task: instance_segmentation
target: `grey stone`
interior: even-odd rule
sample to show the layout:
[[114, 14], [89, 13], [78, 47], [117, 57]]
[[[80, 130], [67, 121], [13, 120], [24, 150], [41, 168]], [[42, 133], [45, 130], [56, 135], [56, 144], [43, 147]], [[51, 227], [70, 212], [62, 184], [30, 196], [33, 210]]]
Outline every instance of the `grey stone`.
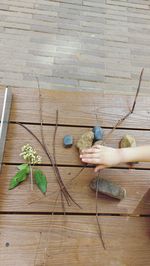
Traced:
[[97, 141], [102, 140], [103, 136], [103, 131], [101, 127], [99, 126], [95, 126], [92, 130], [94, 134], [94, 142]]
[[73, 144], [73, 137], [70, 135], [65, 135], [63, 141], [64, 147], [66, 148], [70, 148]]
[[100, 193], [104, 194], [113, 198], [119, 199], [122, 200], [126, 195], [126, 190], [120, 186], [113, 182], [99, 177], [97, 177], [93, 179], [90, 184], [90, 188], [95, 191], [97, 190]]

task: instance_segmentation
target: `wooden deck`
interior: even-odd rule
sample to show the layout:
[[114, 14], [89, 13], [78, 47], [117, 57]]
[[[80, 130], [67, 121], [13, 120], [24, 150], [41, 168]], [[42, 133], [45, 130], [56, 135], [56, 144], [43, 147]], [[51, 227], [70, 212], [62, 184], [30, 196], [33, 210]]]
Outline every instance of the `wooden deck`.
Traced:
[[[42, 90], [42, 105], [45, 141], [52, 155], [52, 142], [54, 131], [57, 107], [59, 112], [58, 130], [56, 137], [56, 160], [64, 182], [73, 198], [79, 203], [82, 209], [74, 205], [66, 206], [66, 215], [62, 214], [61, 197], [59, 197], [55, 205], [56, 199], [59, 189], [52, 167], [40, 146], [26, 130], [15, 122], [22, 122], [40, 138], [40, 112], [39, 95], [37, 89], [31, 89], [13, 88], [13, 100], [4, 158], [4, 163], [0, 179], [0, 264], [4, 266], [40, 266], [44, 265], [49, 266], [53, 265], [74, 266], [149, 266], [150, 256], [150, 163], [142, 163], [136, 164], [134, 169], [128, 169], [127, 164], [101, 171], [101, 175], [125, 187], [127, 194], [125, 200], [119, 201], [100, 195], [98, 201], [99, 220], [106, 248], [104, 251], [98, 233], [98, 228], [95, 215], [96, 209], [95, 194], [89, 189], [89, 182], [94, 176], [93, 168], [87, 168], [76, 178], [71, 183], [70, 181], [80, 170], [83, 166], [80, 161], [77, 150], [74, 145], [71, 149], [64, 149], [62, 143], [64, 134], [72, 134], [76, 142], [79, 136], [88, 129], [93, 127], [97, 122], [104, 128], [104, 135], [108, 133], [117, 121], [127, 113], [133, 102], [133, 97], [129, 95], [122, 95], [102, 93], [67, 92]], [[45, 197], [34, 185], [34, 192], [30, 190], [29, 179], [13, 190], [8, 190], [9, 181], [16, 172], [18, 164], [23, 162], [19, 154], [22, 146], [28, 143], [36, 148], [42, 157], [42, 163], [41, 167], [48, 179], [48, 189]], [[107, 141], [109, 146], [117, 147], [120, 139], [127, 132], [135, 135], [138, 145], [145, 143], [150, 143], [150, 97], [139, 94], [135, 111], [112, 135]], [[3, 88], [0, 88], [0, 109], [2, 105]]]
[[64, 90], [87, 90], [110, 91], [124, 94], [127, 93], [134, 93], [137, 85], [137, 79], [142, 68], [145, 68], [142, 93], [149, 93], [150, 85], [150, 4], [149, 0], [48, 0], [0, 0], [0, 56], [1, 60], [0, 69], [0, 84], [18, 87], [37, 88], [36, 76], [39, 77], [41, 88]]

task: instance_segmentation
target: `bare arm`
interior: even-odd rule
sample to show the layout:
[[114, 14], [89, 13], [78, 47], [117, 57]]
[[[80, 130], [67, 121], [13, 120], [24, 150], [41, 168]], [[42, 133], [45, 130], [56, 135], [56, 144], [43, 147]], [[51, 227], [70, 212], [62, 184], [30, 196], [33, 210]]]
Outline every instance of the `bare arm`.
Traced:
[[96, 164], [95, 173], [99, 170], [104, 168], [113, 166], [121, 163], [134, 162], [140, 161], [143, 162], [150, 162], [150, 145], [141, 146], [132, 148], [127, 148], [117, 149], [100, 145], [96, 145], [98, 146], [93, 146], [92, 148], [83, 150], [81, 155], [80, 156], [80, 157], [82, 161], [87, 163]]

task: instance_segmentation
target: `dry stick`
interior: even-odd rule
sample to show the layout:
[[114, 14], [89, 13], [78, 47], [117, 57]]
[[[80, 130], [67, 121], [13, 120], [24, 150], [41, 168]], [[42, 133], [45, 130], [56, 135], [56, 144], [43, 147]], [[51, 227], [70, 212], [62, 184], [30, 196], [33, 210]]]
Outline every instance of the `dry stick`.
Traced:
[[[59, 178], [57, 176], [57, 172], [55, 168], [55, 165], [53, 159], [43, 144], [40, 140], [28, 127], [23, 124], [19, 122], [17, 122], [15, 123], [21, 126], [29, 132], [38, 142], [41, 146], [44, 151], [49, 159], [53, 167], [56, 178], [57, 178]], [[63, 188], [60, 187], [61, 191]], [[59, 180], [57, 179], [58, 181], [59, 183]]]
[[[52, 157], [51, 156], [48, 151], [47, 151], [42, 143], [36, 135], [26, 126], [22, 123], [21, 122], [17, 122], [15, 123], [21, 126], [29, 132], [38, 142], [41, 146], [44, 151], [49, 159], [53, 167], [56, 178], [58, 178], [57, 174], [58, 174], [57, 170], [56, 169], [58, 168], [55, 168], [55, 164]], [[81, 208], [81, 207], [72, 197], [67, 190], [66, 188], [66, 191], [68, 195], [74, 204], [80, 208]], [[63, 190], [65, 186], [63, 182], [62, 183], [62, 187], [60, 187], [60, 190]], [[59, 183], [59, 179], [57, 179], [58, 181]]]
[[141, 83], [144, 70], [144, 68], [143, 68], [140, 75], [138, 86], [137, 90], [134, 101], [131, 111], [131, 113], [133, 113], [135, 108], [136, 103], [139, 92]]
[[104, 143], [106, 139], [108, 139], [112, 134], [118, 126], [120, 126], [123, 122], [124, 121], [134, 112], [135, 107], [137, 99], [140, 89], [142, 79], [144, 68], [143, 68], [140, 74], [138, 86], [136, 92], [136, 94], [134, 98], [133, 104], [131, 109], [122, 119], [118, 120], [116, 124], [108, 134], [107, 134], [102, 143]]
[[[104, 241], [102, 232], [101, 227], [100, 220], [99, 222], [98, 215], [98, 201], [97, 203], [98, 199], [98, 191], [99, 183], [100, 173], [100, 169], [98, 172], [98, 179], [96, 183], [96, 219], [99, 231], [99, 235], [103, 248], [106, 250], [105, 242]], [[98, 126], [98, 121], [97, 112], [96, 115], [96, 123]]]
[[[44, 151], [49, 159], [53, 167], [54, 172], [57, 180], [60, 186], [60, 190], [62, 190], [63, 191], [65, 187], [65, 192], [66, 192], [68, 196], [74, 204], [80, 208], [82, 207], [72, 198], [72, 197], [67, 190], [65, 185], [64, 184], [62, 180], [57, 166], [56, 166], [52, 157], [46, 148], [37, 136], [26, 126], [22, 123], [21, 122], [17, 122], [15, 123], [21, 126], [29, 132], [38, 142], [41, 146]], [[65, 197], [67, 202], [68, 204], [69, 205], [71, 204], [68, 201], [68, 199], [69, 198]], [[65, 194], [63, 195], [65, 196]]]
[[[55, 146], [56, 144], [55, 143], [57, 130], [58, 124], [58, 108], [56, 111], [56, 117], [55, 128], [53, 136], [53, 146], [52, 144], [53, 148], [53, 154], [54, 162], [55, 166], [57, 166], [56, 159], [56, 153]], [[63, 201], [63, 195], [61, 190], [61, 198]], [[65, 188], [64, 190], [64, 186], [63, 188], [65, 195], [66, 193]], [[66, 194], [66, 198], [68, 200], [67, 196]], [[68, 202], [68, 204], [70, 204], [69, 201]], [[60, 176], [60, 173], [59, 174]]]
[[[39, 101], [40, 109], [39, 107], [40, 111], [39, 109], [40, 113], [40, 122], [41, 134], [42, 142], [46, 150], [48, 151], [47, 146], [45, 142], [44, 134], [43, 129], [43, 124], [42, 109], [42, 99], [40, 87], [39, 82], [39, 80], [37, 76], [36, 78], [38, 86], [39, 94]], [[59, 178], [57, 178], [58, 183], [61, 189], [61, 182]], [[64, 199], [65, 198], [61, 197], [62, 201], [61, 200], [62, 205], [62, 207], [64, 206], [64, 202], [62, 202]], [[62, 189], [60, 190], [61, 194], [64, 193]], [[55, 159], [54, 160], [54, 164], [56, 168], [56, 166]], [[56, 120], [57, 122], [57, 118], [56, 116]]]
[[[53, 138], [53, 156], [55, 165], [57, 165], [56, 162], [56, 155], [55, 144], [56, 136], [58, 125], [58, 108], [56, 111], [56, 117], [55, 128]], [[63, 211], [65, 214], [65, 206], [64, 202], [63, 193], [61, 189], [61, 202]]]
[[38, 257], [38, 252], [41, 241], [42, 236], [42, 232], [40, 232], [40, 235], [39, 239], [36, 250], [35, 254], [34, 263], [33, 265], [35, 266], [36, 265], [37, 255]]
[[[51, 217], [52, 218], [53, 217], [57, 202], [59, 194], [58, 194], [55, 200], [52, 212], [51, 215], [53, 216], [50, 216], [49, 225], [47, 235], [47, 239], [46, 244], [47, 244], [45, 248], [46, 252], [47, 251], [48, 241], [49, 243], [49, 238], [50, 228], [51, 230], [50, 224], [52, 221]], [[41, 234], [38, 245], [36, 251], [34, 261], [34, 266], [36, 265], [37, 256], [41, 241], [41, 238], [42, 234]], [[46, 265], [46, 255], [47, 255], [45, 251], [44, 261], [44, 265]]]
[[98, 179], [96, 183], [96, 217], [97, 223], [99, 230], [99, 235], [104, 249], [106, 250], [106, 248], [103, 237], [101, 228], [99, 219], [98, 218], [98, 203], [97, 205], [98, 193], [99, 181], [99, 177], [98, 175]]
[[[51, 156], [51, 162], [53, 159], [53, 169], [54, 169], [57, 176], [57, 180], [59, 184], [61, 190], [64, 195], [65, 198], [69, 206], [71, 205], [68, 198], [70, 198], [71, 201], [80, 208], [81, 208], [78, 203], [74, 200], [66, 188], [63, 182], [57, 166], [57, 164], [55, 164], [55, 162], [48, 151], [47, 147], [44, 142], [44, 136], [42, 132], [42, 136], [43, 140], [42, 138], [43, 145], [45, 148], [45, 149], [49, 155], [50, 158]], [[41, 132], [43, 131], [43, 127], [42, 124], [43, 126], [42, 117], [42, 113], [41, 98], [41, 94], [39, 93], [40, 108], [40, 112], [41, 126]], [[39, 82], [38, 78], [36, 78], [37, 80], [39, 92], [40, 92], [40, 89]]]
[[[53, 140], [53, 150], [54, 158], [54, 162], [57, 168], [58, 174], [60, 177], [61, 178], [59, 170], [56, 163], [55, 148], [55, 143], [56, 135], [58, 124], [58, 110], [56, 110], [56, 119], [55, 128]], [[68, 206], [69, 204], [70, 206], [69, 199], [74, 203], [80, 208], [82, 207], [75, 201], [67, 190], [65, 185], [64, 184], [62, 180], [62, 186], [64, 190], [65, 193], [64, 196], [66, 195], [69, 197], [65, 200], [68, 200], [68, 204], [69, 202]]]
[[[144, 69], [142, 69], [140, 76], [138, 85], [136, 93], [133, 104], [131, 109], [121, 120], [117, 121], [116, 125], [115, 125], [105, 138], [103, 139], [102, 144], [103, 145], [106, 139], [111, 136], [111, 135], [117, 127], [121, 125], [123, 121], [129, 117], [134, 111], [137, 99], [139, 92], [142, 79], [142, 77]], [[99, 176], [96, 184], [96, 216], [97, 222], [99, 229], [99, 233], [104, 249], [106, 249], [102, 234], [102, 233], [100, 225], [98, 218], [97, 201], [98, 188], [99, 180]], [[96, 118], [97, 120], [97, 115]], [[99, 173], [100, 175], [100, 170]]]

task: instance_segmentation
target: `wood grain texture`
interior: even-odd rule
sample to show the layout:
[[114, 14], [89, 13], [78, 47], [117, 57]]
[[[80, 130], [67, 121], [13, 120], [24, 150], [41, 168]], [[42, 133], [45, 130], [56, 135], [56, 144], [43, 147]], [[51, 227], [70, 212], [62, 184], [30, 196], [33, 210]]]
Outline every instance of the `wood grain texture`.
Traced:
[[0, 57], [2, 63], [0, 67], [0, 83], [12, 86], [35, 88], [37, 85], [35, 76], [39, 77], [40, 84], [41, 88], [60, 90], [72, 90], [111, 91], [124, 94], [129, 92], [132, 93], [136, 90], [139, 73], [142, 67], [145, 67], [145, 71], [142, 86], [142, 93], [149, 93], [150, 83], [150, 56], [149, 41], [150, 43], [149, 30], [150, 17], [149, 10], [149, 1], [143, 0], [115, 0], [117, 1], [91, 0], [61, 0], [49, 1], [41, 0], [19, 1], [1, 0], [0, 5], [0, 36], [1, 40], [0, 47]]
[[[3, 169], [0, 180], [0, 211], [31, 212], [62, 212], [61, 199], [60, 194], [56, 203], [56, 200], [59, 190], [55, 176], [52, 167], [40, 167], [47, 176], [48, 184], [46, 196], [43, 196], [35, 184], [33, 193], [31, 191], [29, 178], [13, 190], [8, 190], [10, 180], [17, 170], [17, 166], [5, 165]], [[138, 215], [141, 214], [150, 214], [150, 205], [149, 188], [150, 184], [149, 171], [120, 169], [107, 169], [102, 171], [101, 172], [101, 176], [122, 186], [126, 189], [127, 194], [125, 198], [121, 201], [110, 198], [101, 194], [99, 195], [98, 204], [98, 213], [117, 213]], [[95, 175], [92, 169], [86, 169], [76, 178], [72, 180], [80, 170], [80, 168], [74, 167], [59, 167], [60, 172], [65, 184], [67, 185], [68, 190], [73, 197], [80, 205], [81, 209], [72, 204], [71, 206], [66, 206], [66, 211], [69, 213], [73, 212], [76, 213], [95, 213], [96, 209], [95, 204], [96, 204], [95, 193], [90, 189], [89, 184], [92, 179]]]
[[[117, 121], [123, 117], [129, 110], [132, 106], [134, 96], [128, 95], [115, 95], [102, 93], [78, 92], [72, 92], [54, 91], [42, 90], [43, 119], [44, 123], [55, 124], [56, 111], [58, 108], [59, 112], [59, 123], [65, 125], [70, 125], [91, 126], [95, 125], [96, 121], [96, 114], [97, 112], [98, 123], [102, 126], [109, 127], [113, 127]], [[38, 89], [19, 89], [12, 89], [14, 94], [11, 113], [10, 120], [15, 121], [35, 123], [40, 123], [39, 112], [39, 104]], [[134, 113], [124, 122], [122, 123], [121, 127], [129, 128], [150, 129], [149, 123], [150, 119], [150, 97], [146, 96], [139, 95]], [[0, 89], [0, 109], [2, 105], [2, 101], [3, 89]]]
[[[80, 160], [78, 150], [75, 145], [77, 141], [83, 133], [93, 128], [75, 127], [70, 127], [60, 126], [57, 131], [56, 140], [56, 159], [58, 164], [69, 165], [83, 165]], [[37, 150], [42, 157], [42, 163], [49, 164], [49, 160], [43, 151], [40, 145], [26, 130], [19, 125], [15, 124], [10, 124], [9, 126], [6, 143], [6, 147], [4, 155], [4, 163], [19, 163], [23, 161], [19, 155], [21, 151], [21, 147], [25, 144], [29, 143], [30, 144], [37, 149]], [[141, 145], [150, 144], [150, 131], [130, 130], [121, 130], [117, 129], [119, 130], [115, 130], [111, 137], [106, 140], [106, 145], [114, 147], [118, 147], [119, 142], [125, 134], [130, 134], [135, 136], [137, 143], [137, 145]], [[52, 146], [54, 130], [54, 126], [43, 126], [45, 141], [49, 150], [52, 155]], [[74, 141], [74, 145], [69, 149], [65, 149], [63, 146], [63, 137], [69, 134], [73, 135]], [[30, 129], [41, 139], [40, 129], [40, 125], [25, 125]], [[137, 168], [145, 168], [150, 169], [150, 163], [140, 163], [133, 165]], [[104, 129], [104, 137], [111, 131], [108, 129]], [[127, 164], [124, 164], [123, 167], [128, 167]]]
[[150, 218], [134, 217], [135, 218], [123, 217], [102, 216], [99, 218], [106, 247], [106, 250], [103, 250], [98, 234], [98, 231], [95, 217], [87, 216], [67, 216], [29, 215], [0, 215], [0, 231], [1, 235], [0, 242], [0, 260], [2, 264], [6, 266], [17, 265], [30, 266], [37, 265], [62, 265], [81, 266], [85, 265], [90, 266], [92, 265], [97, 266], [132, 266], [130, 265], [139, 266], [144, 265], [149, 266], [150, 255], [149, 251], [150, 245], [150, 227], [149, 229]]
[[[55, 0], [51, 1], [39, 0], [25, 0], [18, 1], [0, 0], [0, 84], [15, 86], [19, 88], [12, 88], [14, 95], [11, 116], [11, 121], [20, 121], [30, 123], [39, 123], [39, 104], [36, 75], [39, 79], [41, 88], [75, 91], [76, 92], [50, 91], [42, 90], [42, 99], [44, 123], [49, 124], [55, 124], [56, 109], [59, 108], [59, 124], [64, 125], [83, 126], [80, 129], [68, 127], [63, 127], [58, 130], [56, 150], [58, 162], [66, 166], [59, 167], [66, 184], [80, 168], [74, 166], [80, 164], [77, 152], [74, 148], [66, 152], [62, 147], [62, 138], [64, 133], [68, 133], [67, 128], [77, 138], [84, 129], [83, 125], [92, 127], [96, 122], [96, 112], [98, 117], [98, 122], [101, 126], [110, 128], [129, 111], [132, 105], [134, 94], [136, 90], [141, 69], [145, 68], [139, 96], [134, 114], [127, 119], [122, 125], [127, 131], [116, 130], [112, 137], [108, 142], [108, 145], [116, 146], [121, 136], [130, 129], [136, 129], [130, 132], [136, 136], [138, 145], [149, 142], [150, 120], [150, 50], [149, 23], [150, 19], [149, 4], [147, 0], [106, 0]], [[45, 198], [38, 189], [34, 188], [34, 194], [30, 192], [29, 180], [12, 191], [7, 191], [9, 180], [16, 171], [16, 163], [20, 161], [19, 155], [22, 141], [32, 143], [43, 157], [43, 163], [49, 163], [40, 148], [27, 133], [17, 126], [10, 125], [5, 153], [5, 162], [15, 163], [15, 165], [4, 165], [0, 179], [0, 265], [5, 266], [51, 266], [55, 265], [72, 266], [150, 266], [150, 217], [129, 217], [111, 216], [110, 213], [149, 214], [150, 210], [149, 170], [106, 169], [102, 172], [104, 176], [124, 186], [128, 192], [125, 200], [120, 202], [101, 196], [98, 202], [98, 212], [108, 214], [99, 218], [107, 250], [102, 249], [95, 217], [95, 196], [88, 186], [93, 174], [92, 169], [86, 169], [68, 188], [71, 194], [82, 205], [83, 209], [79, 210], [73, 206], [67, 209], [67, 216], [58, 215], [61, 210], [60, 197], [56, 206], [57, 215], [43, 215], [54, 210], [53, 206], [56, 196], [57, 185], [50, 165], [41, 167], [48, 177], [48, 194]], [[46, 141], [51, 150], [52, 138], [54, 127], [44, 127]], [[4, 88], [0, 86], [0, 114], [1, 112]], [[31, 126], [35, 133], [40, 134], [38, 126]], [[149, 168], [149, 164], [140, 164], [135, 166]], [[12, 214], [6, 215], [1, 214], [6, 211]], [[25, 215], [25, 211], [29, 211], [30, 215]], [[112, 95], [105, 92], [112, 91]], [[16, 216], [11, 212], [17, 212]], [[67, 166], [72, 163], [73, 167]]]

